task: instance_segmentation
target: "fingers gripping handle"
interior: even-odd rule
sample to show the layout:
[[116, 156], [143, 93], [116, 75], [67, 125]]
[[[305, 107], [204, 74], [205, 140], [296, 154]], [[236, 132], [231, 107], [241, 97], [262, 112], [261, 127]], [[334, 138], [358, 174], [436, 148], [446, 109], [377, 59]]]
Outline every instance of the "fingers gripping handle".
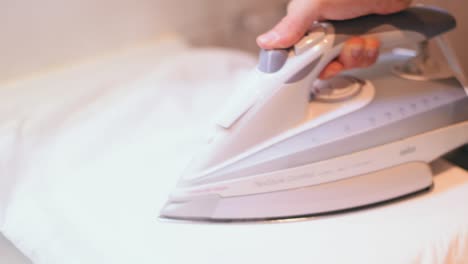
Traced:
[[[453, 16], [444, 10], [432, 7], [412, 7], [401, 12], [388, 15], [370, 15], [348, 20], [340, 21], [327, 21], [333, 28], [334, 34], [333, 48], [321, 50], [325, 53], [323, 59], [330, 59], [338, 54], [344, 42], [354, 36], [372, 36], [379, 39], [383, 48], [389, 48], [410, 42], [417, 42], [434, 37], [449, 31], [456, 27], [456, 21]], [[260, 56], [258, 68], [261, 72], [268, 73], [275, 73], [285, 68], [282, 72], [287, 72], [291, 75], [290, 80], [296, 81], [300, 79], [293, 75], [304, 70], [303, 63], [297, 63], [292, 61], [301, 61], [308, 60], [307, 65], [318, 56], [309, 52], [304, 52], [300, 54], [293, 54], [294, 48], [289, 48], [288, 52], [296, 56], [287, 56], [286, 50], [262, 50]], [[315, 64], [318, 67], [325, 67], [326, 63]], [[300, 73], [304, 78], [304, 72]], [[319, 41], [317, 45], [321, 45]]]

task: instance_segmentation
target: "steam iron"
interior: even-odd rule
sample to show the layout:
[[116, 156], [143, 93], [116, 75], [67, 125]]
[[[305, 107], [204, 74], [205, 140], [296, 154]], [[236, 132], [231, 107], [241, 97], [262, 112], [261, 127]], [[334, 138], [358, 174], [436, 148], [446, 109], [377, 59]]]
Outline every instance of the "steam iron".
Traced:
[[[409, 57], [397, 55], [382, 55], [379, 63], [368, 69], [354, 70], [328, 81], [317, 80], [322, 69], [337, 56], [348, 38], [355, 35], [367, 35], [379, 38], [384, 49], [397, 47], [406, 43], [418, 43], [435, 38], [456, 27], [455, 19], [445, 11], [430, 7], [413, 7], [397, 14], [387, 15], [372, 15], [351, 20], [315, 23], [303, 39], [288, 50], [261, 50], [258, 66], [238, 88], [230, 99], [213, 128], [213, 134], [202, 153], [191, 162], [160, 213], [160, 218], [209, 221], [250, 221], [298, 218], [342, 211], [372, 205], [429, 189], [432, 185], [432, 173], [428, 163], [448, 152], [468, 142], [468, 100], [464, 77], [453, 70], [451, 78], [417, 80], [394, 73], [394, 65], [403, 65]], [[446, 51], [451, 66], [456, 63], [456, 57]]]

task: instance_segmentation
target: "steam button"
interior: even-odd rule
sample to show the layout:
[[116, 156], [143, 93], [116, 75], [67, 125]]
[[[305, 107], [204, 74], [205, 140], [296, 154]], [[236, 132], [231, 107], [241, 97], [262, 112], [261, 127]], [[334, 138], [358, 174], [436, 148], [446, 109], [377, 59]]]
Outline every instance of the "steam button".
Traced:
[[289, 54], [288, 50], [283, 49], [271, 50], [266, 50], [262, 49], [260, 52], [260, 55], [258, 67], [259, 70], [265, 73], [274, 73], [280, 70], [284, 65], [289, 55]]

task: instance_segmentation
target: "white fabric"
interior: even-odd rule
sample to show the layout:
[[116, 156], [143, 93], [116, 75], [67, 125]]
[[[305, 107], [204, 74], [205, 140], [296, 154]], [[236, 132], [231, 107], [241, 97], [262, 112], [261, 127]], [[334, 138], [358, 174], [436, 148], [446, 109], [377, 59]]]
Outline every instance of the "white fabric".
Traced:
[[180, 172], [203, 141], [206, 129], [232, 87], [232, 79], [254, 63], [254, 59], [241, 53], [218, 50], [192, 50], [174, 42], [111, 58], [105, 58], [27, 80], [3, 85], [0, 89], [0, 124], [1, 186], [0, 207], [3, 217], [0, 230], [37, 264], [174, 263], [467, 263], [468, 257], [468, 173], [441, 161], [436, 164], [435, 188], [431, 193], [377, 208], [313, 220], [273, 224], [177, 224], [158, 221], [157, 216]]

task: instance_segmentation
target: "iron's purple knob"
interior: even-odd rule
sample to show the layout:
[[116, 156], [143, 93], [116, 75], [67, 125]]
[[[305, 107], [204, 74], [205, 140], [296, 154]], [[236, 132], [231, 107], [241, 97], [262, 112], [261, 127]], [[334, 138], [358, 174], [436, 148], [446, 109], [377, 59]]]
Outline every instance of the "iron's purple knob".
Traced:
[[280, 70], [284, 65], [285, 64], [289, 54], [289, 50], [283, 49], [267, 50], [261, 49], [259, 57], [259, 61], [258, 68], [261, 71], [265, 73], [274, 73]]

